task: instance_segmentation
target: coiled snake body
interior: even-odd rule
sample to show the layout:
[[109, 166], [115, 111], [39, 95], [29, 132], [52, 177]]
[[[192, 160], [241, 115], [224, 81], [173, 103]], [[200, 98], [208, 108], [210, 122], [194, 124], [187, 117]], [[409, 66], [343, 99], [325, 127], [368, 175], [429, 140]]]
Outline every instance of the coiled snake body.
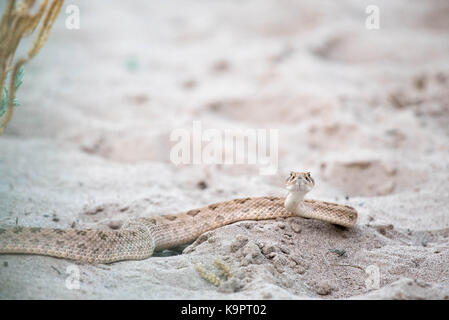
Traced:
[[[192, 242], [203, 233], [237, 221], [248, 220], [259, 220], [298, 216], [313, 218], [348, 227], [352, 227], [357, 219], [357, 212], [351, 207], [320, 201], [301, 199], [297, 210], [291, 205], [311, 189], [304, 190], [301, 186], [295, 190], [289, 189], [290, 184], [287, 180], [288, 198], [272, 197], [267, 197], [236, 199], [173, 215], [165, 215], [152, 218], [140, 218], [132, 220], [119, 230], [106, 231], [89, 229], [84, 230], [17, 227], [6, 229], [0, 229], [0, 254], [16, 253], [45, 255], [93, 263], [109, 263], [124, 260], [138, 260], [150, 257], [155, 250], [163, 250]], [[298, 183], [305, 179], [302, 173], [295, 173], [299, 175], [293, 183]], [[304, 182], [303, 186], [310, 185]]]

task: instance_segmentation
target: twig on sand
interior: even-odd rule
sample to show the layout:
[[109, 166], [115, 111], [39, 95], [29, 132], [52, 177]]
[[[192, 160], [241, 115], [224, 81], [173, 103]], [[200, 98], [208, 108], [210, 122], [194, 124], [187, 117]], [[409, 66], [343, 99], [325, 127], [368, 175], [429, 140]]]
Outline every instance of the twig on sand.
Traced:
[[333, 249], [329, 249], [324, 255], [323, 253], [323, 257], [326, 262], [328, 266], [336, 266], [347, 267], [351, 267], [359, 269], [363, 271], [365, 271], [365, 269], [360, 266], [356, 265], [348, 264], [342, 264], [330, 263], [327, 258], [327, 254], [331, 252], [332, 253], [336, 254], [340, 257], [346, 257], [346, 250], [342, 249], [337, 249], [331, 248]]
[[52, 270], [53, 268], [60, 276], [62, 274], [57, 268], [52, 265], [51, 266]]

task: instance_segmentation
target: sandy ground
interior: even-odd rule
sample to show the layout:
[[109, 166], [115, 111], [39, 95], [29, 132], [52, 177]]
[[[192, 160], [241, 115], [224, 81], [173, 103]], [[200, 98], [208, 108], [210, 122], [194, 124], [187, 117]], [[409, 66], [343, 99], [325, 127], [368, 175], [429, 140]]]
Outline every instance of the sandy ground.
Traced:
[[[60, 16], [45, 47], [28, 66], [18, 97], [21, 103], [0, 142], [0, 227], [17, 225], [66, 228], [117, 227], [130, 218], [178, 212], [238, 197], [286, 194], [282, 183], [291, 169], [311, 171], [317, 183], [309, 197], [355, 206], [360, 216], [356, 227], [348, 231], [322, 222], [295, 218], [285, 220], [240, 222], [207, 233], [182, 251], [164, 252], [146, 260], [92, 266], [49, 257], [17, 255], [0, 255], [0, 297], [4, 299], [135, 299], [331, 299], [344, 298], [367, 299], [426, 298], [449, 299], [449, 6], [447, 1], [209, 1], [133, 1], [129, 6], [123, 1], [70, 1], [80, 7], [81, 29], [72, 31], [64, 27], [65, 13]], [[170, 133], [178, 127], [190, 128], [196, 119], [208, 128], [270, 128], [279, 130], [279, 169], [275, 175], [263, 176], [255, 165], [174, 165], [170, 160]], [[235, 276], [216, 287], [200, 278], [195, 268], [199, 262], [210, 272], [216, 257], [228, 264]], [[366, 5], [375, 4], [380, 8], [380, 30], [365, 29]], [[80, 289], [67, 287], [73, 265], [80, 273]]]

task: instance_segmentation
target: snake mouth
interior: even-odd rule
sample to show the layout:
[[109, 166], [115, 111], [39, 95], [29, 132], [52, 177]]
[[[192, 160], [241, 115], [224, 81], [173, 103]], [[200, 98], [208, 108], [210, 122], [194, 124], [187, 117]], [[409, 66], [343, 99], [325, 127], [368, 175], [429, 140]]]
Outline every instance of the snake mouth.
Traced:
[[286, 189], [289, 191], [295, 192], [299, 192], [300, 190], [300, 188], [298, 184], [294, 183], [295, 184], [286, 184]]

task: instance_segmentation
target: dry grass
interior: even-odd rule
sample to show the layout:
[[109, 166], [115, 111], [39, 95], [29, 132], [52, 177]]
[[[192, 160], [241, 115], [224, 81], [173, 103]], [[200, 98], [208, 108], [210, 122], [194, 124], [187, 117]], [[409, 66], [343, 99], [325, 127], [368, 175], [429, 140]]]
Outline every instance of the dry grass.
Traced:
[[[8, 99], [6, 112], [0, 118], [0, 135], [2, 135], [7, 124], [12, 117], [16, 86], [16, 82], [19, 69], [37, 54], [47, 40], [51, 28], [63, 4], [63, 0], [54, 0], [48, 5], [49, 0], [42, 0], [35, 14], [31, 13], [32, 8], [37, 0], [24, 0], [20, 1], [12, 0], [8, 0], [0, 22], [0, 93], [4, 93], [4, 89], [7, 85], [5, 81], [8, 73], [12, 71], [9, 82]], [[40, 23], [40, 27], [34, 40], [25, 57], [15, 60], [15, 54], [22, 38], [33, 34]]]
[[204, 267], [200, 264], [199, 263], [196, 267], [196, 269], [199, 275], [204, 279], [217, 287], [219, 286], [221, 282], [219, 278], [215, 275], [212, 273], [207, 272]]

